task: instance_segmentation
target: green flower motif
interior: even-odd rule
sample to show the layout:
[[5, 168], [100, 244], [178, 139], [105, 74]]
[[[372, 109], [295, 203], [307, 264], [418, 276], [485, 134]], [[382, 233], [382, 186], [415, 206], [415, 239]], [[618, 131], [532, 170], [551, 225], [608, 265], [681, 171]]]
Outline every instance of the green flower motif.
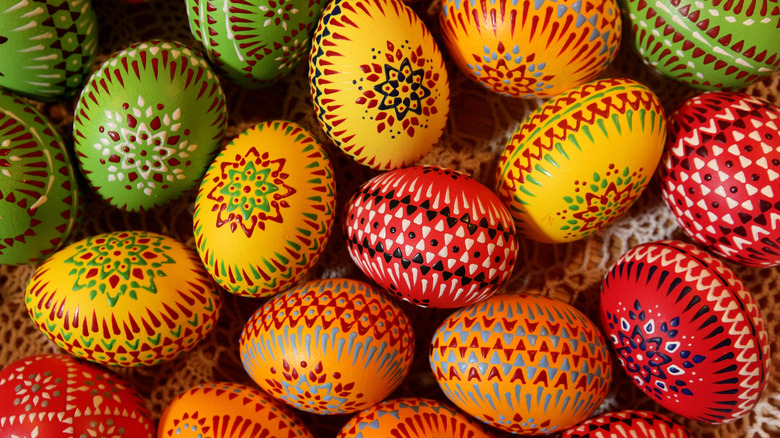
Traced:
[[270, 213], [272, 208], [271, 200], [269, 196], [280, 188], [271, 181], [271, 168], [256, 169], [255, 163], [250, 161], [244, 169], [228, 169], [228, 179], [230, 183], [221, 188], [220, 193], [226, 196], [230, 199], [225, 212], [229, 213], [239, 209], [244, 221], [249, 220], [254, 210]]

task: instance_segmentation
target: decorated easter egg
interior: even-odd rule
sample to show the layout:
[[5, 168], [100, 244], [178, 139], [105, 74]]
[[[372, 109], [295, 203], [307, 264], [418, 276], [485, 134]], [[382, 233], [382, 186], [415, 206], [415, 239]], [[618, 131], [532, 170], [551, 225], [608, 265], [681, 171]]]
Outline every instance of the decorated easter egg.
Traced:
[[49, 354], [29, 357], [13, 362], [0, 371], [0, 430], [3, 437], [31, 437], [64, 438], [82, 437], [153, 438], [155, 426], [149, 411], [141, 395], [124, 380], [100, 368], [83, 362], [69, 355], [61, 354]]
[[563, 92], [594, 79], [603, 72], [615, 57], [621, 40], [622, 28], [620, 13], [616, 0], [584, 0], [489, 2], [446, 0], [439, 15], [444, 41], [457, 66], [469, 77], [492, 91], [513, 97], [549, 97]]
[[416, 166], [387, 172], [372, 179], [362, 185], [347, 204], [344, 219], [348, 250], [351, 257], [364, 273], [385, 289], [403, 299], [423, 307], [453, 308], [466, 306], [491, 296], [511, 274], [517, 258], [518, 247], [512, 217], [503, 203], [490, 189], [463, 173], [433, 166]]
[[430, 151], [442, 135], [449, 111], [449, 86], [448, 77], [441, 53], [434, 38], [416, 14], [400, 0], [332, 0], [324, 11], [313, 37], [309, 68], [309, 77], [315, 112], [324, 131], [339, 148], [359, 163], [377, 170], [388, 170], [408, 166], [418, 161]]
[[612, 378], [612, 369], [608, 350], [599, 330], [585, 315], [571, 305], [542, 296], [501, 294], [455, 312], [442, 323], [433, 336], [429, 358], [433, 373], [444, 393], [452, 402], [467, 413], [490, 425], [509, 432], [525, 435], [545, 435], [558, 432], [575, 425], [591, 415], [606, 397]]
[[82, 200], [69, 154], [57, 129], [35, 108], [20, 98], [0, 89], [0, 222], [0, 264], [11, 265], [35, 262], [48, 255], [70, 237], [82, 213]]
[[702, 2], [690, 0], [680, 0], [672, 2], [650, 2], [643, 0], [621, 0], [621, 4], [631, 28], [633, 46], [646, 63], [664, 75], [697, 88], [707, 89], [740, 88], [770, 74], [780, 66], [780, 57], [778, 51], [780, 44], [780, 6], [776, 0], [765, 2], [738, 2], [728, 1]]
[[292, 72], [299, 62], [309, 56], [310, 38], [327, 0], [247, 0], [226, 2], [213, 0], [186, 0], [190, 29], [197, 41], [202, 44], [210, 60], [221, 74], [240, 87], [255, 89], [270, 85]]
[[255, 312], [245, 326], [240, 338], [240, 353], [243, 366], [253, 380], [270, 395], [298, 409], [319, 414], [353, 413], [367, 408], [383, 400], [401, 383], [408, 372], [414, 349], [414, 336], [411, 325], [400, 307], [384, 294], [366, 283], [349, 279], [324, 279], [305, 283], [275, 296]]
[[250, 128], [227, 145], [211, 165], [200, 186], [194, 212], [194, 230], [198, 252], [204, 264], [218, 284], [230, 292], [245, 296], [270, 296], [293, 285], [315, 264], [326, 245], [330, 232], [335, 204], [335, 185], [331, 164], [320, 144], [306, 129], [295, 123], [272, 120]]
[[192, 348], [212, 330], [219, 315], [221, 300], [195, 252], [172, 238], [154, 233], [139, 231], [122, 231], [97, 235], [72, 244], [55, 253], [37, 268], [26, 289], [25, 301], [28, 312], [39, 329], [60, 347], [76, 356], [106, 365], [129, 366], [150, 365], [169, 360]]
[[766, 387], [770, 364], [768, 337], [757, 303], [733, 271], [722, 262], [691, 244], [675, 241], [660, 241], [642, 244], [626, 252], [611, 269], [603, 283], [601, 295], [601, 314], [603, 327], [616, 351], [619, 361], [633, 382], [654, 400], [671, 411], [694, 420], [710, 423], [725, 423], [746, 415], [757, 402]]
[[477, 422], [447, 405], [435, 400], [417, 397], [410, 397], [388, 400], [362, 411], [353, 417], [338, 433], [337, 438], [384, 438], [391, 437], [424, 438], [434, 437], [439, 438], [488, 438], [492, 436]]
[[98, 27], [91, 0], [39, 0], [31, 1], [6, 2], [0, 9], [0, 61], [0, 86], [25, 96], [40, 100], [51, 101], [69, 98], [81, 90], [87, 76], [91, 71], [97, 52], [97, 41]]
[[499, 159], [497, 174], [497, 193], [510, 209], [520, 235], [540, 242], [557, 243], [574, 241], [591, 235], [609, 225], [632, 205], [646, 187], [658, 164], [663, 150], [666, 133], [664, 113], [660, 101], [646, 86], [628, 79], [610, 78], [587, 83], [550, 100], [529, 115], [512, 136]]
[[172, 400], [163, 411], [158, 428], [157, 438], [179, 437], [184, 438], [231, 438], [240, 436], [255, 437], [294, 438], [299, 437], [312, 438], [313, 436], [293, 411], [283, 404], [261, 391], [244, 385], [228, 382], [214, 382], [201, 384], [182, 393]]
[[225, 99], [218, 79], [205, 60], [197, 52], [178, 42], [154, 40], [135, 44], [111, 56], [92, 74], [77, 103], [74, 118], [74, 142], [81, 170], [90, 184], [102, 198], [112, 205], [127, 211], [144, 211], [170, 202], [197, 185], [220, 146], [227, 120]]
[[575, 427], [564, 431], [560, 438], [604, 438], [608, 437], [615, 438], [650, 437], [665, 438], [692, 438], [692, 434], [684, 427], [674, 422], [667, 416], [650, 411], [624, 410], [625, 411], [610, 412], [587, 419]]
[[663, 196], [674, 213], [678, 223], [688, 236], [707, 249], [733, 261], [752, 266], [775, 266], [780, 264], [780, 230], [774, 224], [780, 216], [780, 129], [780, 108], [758, 98], [739, 93], [723, 91], [705, 93], [683, 102], [669, 117], [667, 147], [661, 161], [660, 172]]

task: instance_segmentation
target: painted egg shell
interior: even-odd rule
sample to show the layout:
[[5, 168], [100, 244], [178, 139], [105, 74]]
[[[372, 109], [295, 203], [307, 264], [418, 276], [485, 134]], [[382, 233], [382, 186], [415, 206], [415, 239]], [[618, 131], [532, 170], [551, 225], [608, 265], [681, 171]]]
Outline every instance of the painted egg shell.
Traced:
[[44, 1], [31, 1], [5, 2], [0, 11], [0, 59], [4, 61], [0, 67], [0, 86], [18, 93], [38, 100], [51, 101], [63, 99], [73, 96], [81, 90], [87, 76], [91, 71], [97, 52], [97, 42], [98, 26], [91, 0], [48, 0]]
[[0, 265], [11, 265], [35, 262], [49, 254], [69, 238], [82, 214], [82, 201], [72, 163], [63, 141], [56, 128], [35, 108], [20, 98], [0, 89], [0, 216], [2, 223], [0, 230]]
[[574, 241], [591, 235], [609, 225], [630, 207], [646, 187], [658, 164], [663, 150], [666, 133], [664, 114], [660, 101], [646, 86], [628, 79], [604, 79], [586, 84], [550, 100], [532, 113], [517, 129], [500, 156], [497, 175], [497, 191], [502, 200], [508, 205], [521, 235], [540, 242], [557, 243]]
[[329, 238], [335, 204], [335, 185], [331, 164], [320, 144], [305, 128], [292, 122], [274, 121], [254, 126], [241, 134], [226, 146], [210, 167], [201, 184], [195, 204], [194, 229], [198, 252], [204, 264], [218, 284], [234, 294], [246, 296], [270, 296], [293, 285], [316, 263]]
[[684, 427], [675, 423], [667, 416], [649, 411], [626, 410], [615, 412], [609, 412], [586, 420], [575, 427], [567, 430], [562, 434], [560, 438], [602, 438], [606, 437], [617, 438], [649, 437], [668, 438], [692, 438], [692, 434]]
[[240, 352], [243, 365], [252, 379], [269, 394], [299, 409], [319, 414], [353, 413], [369, 407], [383, 400], [402, 382], [408, 372], [414, 349], [414, 335], [410, 323], [399, 306], [383, 293], [360, 281], [347, 279], [329, 279], [308, 282], [277, 295], [256, 311], [246, 324], [240, 338]]
[[109, 436], [154, 437], [154, 423], [141, 395], [125, 381], [101, 368], [84, 363], [69, 355], [61, 354], [51, 354], [28, 357], [10, 364], [0, 372], [0, 430], [4, 437], [32, 437], [63, 438]]
[[192, 348], [211, 331], [219, 315], [221, 300], [195, 252], [172, 238], [150, 232], [124, 231], [103, 234], [84, 239], [62, 249], [43, 262], [36, 270], [27, 287], [25, 299], [28, 312], [41, 331], [63, 349], [79, 357], [107, 365], [129, 366], [150, 365], [169, 360]]
[[489, 2], [446, 0], [439, 16], [445, 43], [457, 66], [469, 77], [492, 91], [514, 97], [550, 97], [592, 80], [604, 71], [617, 54], [622, 32], [620, 13], [616, 0], [584, 0]]
[[477, 422], [447, 405], [431, 399], [412, 397], [387, 400], [363, 411], [353, 417], [338, 433], [337, 438], [381, 438], [394, 437], [417, 438], [488, 438], [492, 436]]
[[502, 294], [457, 311], [445, 320], [433, 336], [429, 359], [435, 377], [447, 397], [465, 412], [490, 425], [509, 432], [526, 435], [546, 435], [571, 427], [588, 417], [597, 409], [607, 395], [612, 378], [612, 369], [608, 350], [599, 330], [585, 315], [569, 304], [541, 296]]
[[661, 161], [660, 172], [663, 196], [675, 215], [678, 223], [688, 236], [707, 249], [733, 261], [752, 266], [775, 266], [780, 264], [780, 230], [774, 225], [780, 211], [780, 190], [778, 184], [780, 173], [780, 108], [758, 98], [739, 93], [725, 91], [705, 93], [683, 102], [669, 117], [667, 147]]
[[444, 308], [463, 307], [491, 296], [511, 274], [517, 258], [518, 247], [512, 217], [499, 198], [488, 188], [465, 174], [433, 166], [415, 166], [384, 173], [363, 184], [347, 204], [344, 221], [349, 254], [361, 270], [375, 282], [399, 297], [420, 306]]
[[449, 112], [449, 81], [441, 53], [434, 38], [416, 14], [400, 0], [332, 0], [326, 8], [313, 37], [309, 68], [309, 77], [315, 112], [324, 131], [337, 146], [359, 163], [378, 170], [388, 170], [408, 166], [418, 161], [432, 149], [442, 134]]
[[185, 438], [229, 438], [242, 436], [249, 437], [289, 438], [304, 437], [309, 438], [314, 437], [293, 411], [264, 392], [241, 384], [226, 382], [215, 382], [198, 385], [184, 392], [171, 401], [162, 414], [159, 424], [157, 437], [162, 438], [174, 437]]
[[172, 201], [197, 185], [220, 146], [227, 120], [225, 99], [219, 82], [207, 63], [198, 53], [178, 42], [155, 40], [132, 45], [108, 58], [90, 78], [77, 103], [74, 121], [74, 142], [81, 169], [91, 186], [110, 204], [127, 211], [143, 211]]
[[744, 416], [753, 408], [767, 384], [770, 362], [767, 332], [756, 302], [732, 270], [719, 260], [690, 244], [674, 241], [660, 241], [639, 245], [623, 255], [607, 275], [602, 287], [601, 315], [604, 329], [616, 350], [619, 361], [636, 385], [664, 407], [678, 414], [701, 422], [724, 423]]
[[780, 66], [778, 51], [780, 44], [780, 8], [775, 0], [767, 2], [738, 2], [728, 1], [702, 2], [690, 0], [680, 0], [673, 2], [650, 2], [643, 0], [620, 0], [633, 36], [633, 45], [645, 62], [666, 76], [698, 88], [707, 89], [740, 88], [770, 74]]
[[210, 59], [220, 73], [241, 87], [255, 89], [270, 85], [289, 74], [301, 60], [309, 58], [310, 36], [326, 4], [326, 0], [248, 0], [224, 2], [213, 0], [186, 0], [190, 29], [197, 41], [203, 45]]

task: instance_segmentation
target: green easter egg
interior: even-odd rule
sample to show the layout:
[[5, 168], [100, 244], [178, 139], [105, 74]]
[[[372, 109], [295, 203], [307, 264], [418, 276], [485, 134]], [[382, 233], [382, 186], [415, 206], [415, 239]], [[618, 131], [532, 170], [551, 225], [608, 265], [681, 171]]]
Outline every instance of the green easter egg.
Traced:
[[11, 265], [35, 262], [46, 256], [60, 246], [73, 232], [81, 215], [82, 198], [79, 194], [75, 173], [62, 139], [56, 129], [44, 116], [28, 103], [13, 94], [0, 90], [0, 264]]
[[21, 0], [4, 2], [0, 9], [0, 86], [25, 96], [44, 101], [53, 101], [71, 97], [81, 90], [85, 79], [90, 72], [97, 53], [97, 37], [98, 29], [95, 13], [89, 0]]
[[143, 211], [172, 202], [197, 185], [220, 147], [227, 120], [225, 98], [217, 77], [200, 54], [179, 42], [155, 40], [138, 43], [115, 54], [104, 62], [90, 78], [77, 103], [74, 121], [75, 148], [81, 169], [90, 184], [102, 198], [112, 205], [127, 211]]

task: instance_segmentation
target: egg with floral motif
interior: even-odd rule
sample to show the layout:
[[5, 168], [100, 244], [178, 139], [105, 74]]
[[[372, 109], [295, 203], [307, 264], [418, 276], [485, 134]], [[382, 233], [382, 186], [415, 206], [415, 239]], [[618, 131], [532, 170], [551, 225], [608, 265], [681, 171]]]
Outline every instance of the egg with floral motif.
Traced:
[[255, 89], [271, 85], [292, 72], [299, 63], [308, 57], [311, 34], [326, 4], [327, 0], [248, 0], [224, 2], [213, 0], [186, 0], [190, 30], [218, 71], [232, 82], [244, 88]]
[[658, 97], [647, 87], [630, 79], [610, 78], [587, 83], [551, 99], [531, 113], [518, 127], [506, 145], [499, 159], [496, 177], [498, 195], [510, 209], [521, 236], [543, 243], [561, 243], [575, 241], [589, 236], [607, 227], [625, 212], [641, 195], [654, 173], [663, 152], [666, 130], [664, 110]]
[[415, 12], [400, 0], [332, 0], [324, 11], [313, 37], [309, 66], [309, 78], [315, 113], [322, 128], [334, 144], [360, 164], [379, 170], [390, 170], [408, 166], [417, 162], [431, 150], [442, 135], [449, 113], [449, 81], [442, 55], [434, 38]]
[[547, 435], [563, 431], [592, 415], [608, 394], [612, 380], [612, 368], [608, 348], [597, 326], [576, 308], [561, 301], [537, 295], [515, 294], [500, 294], [459, 310], [448, 317], [434, 333], [429, 350], [429, 361], [434, 376], [447, 398], [466, 413], [493, 427], [519, 435]]
[[561, 434], [561, 438], [622, 438], [645, 437], [668, 438], [692, 438], [693, 436], [685, 427], [678, 424], [665, 415], [650, 411], [628, 410], [609, 412], [587, 419], [575, 427], [568, 429]]
[[313, 438], [312, 434], [293, 410], [260, 390], [236, 383], [228, 382], [210, 382], [200, 384], [181, 393], [170, 402], [162, 413], [158, 428], [157, 438], [232, 438], [238, 436], [233, 432], [240, 431], [242, 436], [251, 437], [296, 438]]
[[387, 172], [364, 183], [347, 203], [344, 215], [344, 228], [350, 257], [364, 273], [383, 288], [400, 298], [423, 307], [449, 308], [462, 307], [482, 300], [494, 294], [512, 273], [517, 258], [518, 248], [513, 221], [508, 209], [490, 189], [466, 174], [435, 166], [414, 166]]
[[116, 53], [102, 63], [89, 79], [79, 98], [75, 109], [73, 130], [74, 146], [81, 170], [92, 188], [108, 203], [123, 210], [135, 212], [148, 210], [174, 201], [196, 186], [221, 146], [227, 120], [225, 97], [218, 79], [205, 59], [198, 52], [176, 41], [151, 40], [137, 43]]
[[0, 430], [4, 437], [32, 437], [63, 438], [109, 436], [119, 438], [153, 438], [155, 431], [155, 424], [141, 394], [127, 382], [102, 368], [85, 363], [69, 355], [61, 354], [48, 354], [23, 358], [7, 365], [0, 373]]
[[491, 91], [513, 97], [551, 97], [592, 80], [601, 74], [615, 57], [621, 40], [622, 28], [620, 11], [616, 0], [578, 0], [505, 2], [466, 0], [445, 0], [439, 16], [444, 40], [455, 63], [468, 77]]
[[136, 231], [122, 231], [96, 235], [69, 245], [45, 260], [35, 271], [27, 286], [24, 300], [28, 313], [42, 333], [60, 347], [78, 357], [105, 365], [126, 367], [151, 365], [170, 360], [195, 347], [214, 327], [221, 308], [221, 299], [195, 252], [172, 238], [152, 232]]
[[348, 279], [324, 279], [307, 282], [275, 296], [256, 311], [245, 325], [240, 338], [240, 354], [244, 368], [255, 382], [270, 395], [298, 409], [319, 414], [353, 413], [370, 407], [386, 398], [403, 381], [409, 370], [414, 351], [414, 336], [411, 325], [400, 307], [382, 292], [364, 282]]
[[717, 258], [691, 244], [675, 241], [657, 241], [639, 245], [624, 253], [607, 274], [601, 289], [601, 313], [602, 325], [621, 365], [634, 383], [651, 398], [672, 412], [697, 421], [716, 424], [730, 422], [747, 415], [756, 404], [767, 386], [770, 367], [769, 337], [758, 304], [734, 271]]

